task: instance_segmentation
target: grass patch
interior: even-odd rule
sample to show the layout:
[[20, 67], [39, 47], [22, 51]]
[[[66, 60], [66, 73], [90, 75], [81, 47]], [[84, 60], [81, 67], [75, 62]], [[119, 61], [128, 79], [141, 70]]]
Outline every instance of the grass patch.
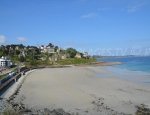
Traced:
[[57, 62], [57, 63], [61, 65], [65, 65], [78, 64], [89, 64], [93, 62], [96, 62], [96, 59], [92, 58], [87, 59], [83, 58], [78, 58], [80, 59], [76, 58], [69, 58], [67, 59], [61, 60]]
[[0, 80], [6, 77], [8, 73], [5, 74], [1, 75], [0, 76]]
[[20, 115], [20, 113], [19, 112], [12, 109], [8, 109], [4, 110], [5, 111], [1, 114], [4, 115]]
[[150, 108], [147, 108], [149, 107], [143, 104], [142, 104], [138, 106], [136, 106], [137, 110], [135, 114], [136, 115], [150, 115]]
[[[6, 73], [2, 75], [0, 75], [0, 80], [6, 77], [7, 76], [9, 72]], [[16, 66], [15, 68], [11, 68], [10, 71], [12, 72], [16, 72], [17, 70]]]

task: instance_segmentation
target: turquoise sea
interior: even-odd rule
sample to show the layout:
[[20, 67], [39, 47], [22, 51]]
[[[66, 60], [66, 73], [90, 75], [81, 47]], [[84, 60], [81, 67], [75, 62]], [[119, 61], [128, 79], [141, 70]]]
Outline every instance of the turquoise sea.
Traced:
[[146, 56], [148, 57], [111, 57], [97, 58], [97, 61], [113, 62], [122, 62], [122, 64], [120, 65], [115, 65], [115, 67], [126, 69], [134, 71], [138, 71], [149, 72], [150, 74], [150, 56]]
[[134, 57], [130, 56], [132, 57], [109, 57], [97, 58], [97, 61], [112, 62], [121, 62], [123, 63], [119, 65], [115, 65], [106, 67], [106, 69], [112, 72], [113, 72], [114, 75], [120, 77], [122, 79], [123, 79], [136, 82], [140, 83], [144, 84], [143, 83], [150, 86], [150, 56], [144, 57]]

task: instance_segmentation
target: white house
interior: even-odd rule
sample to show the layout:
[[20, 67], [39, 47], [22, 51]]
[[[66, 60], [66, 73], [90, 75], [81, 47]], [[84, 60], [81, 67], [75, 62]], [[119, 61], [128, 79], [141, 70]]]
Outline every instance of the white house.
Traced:
[[0, 67], [10, 67], [12, 65], [12, 61], [8, 59], [7, 58], [2, 56], [0, 59]]
[[88, 52], [84, 52], [83, 55], [84, 58], [88, 58], [89, 57]]
[[49, 46], [47, 47], [46, 48], [48, 53], [55, 53], [55, 52], [54, 48], [53, 48]]
[[40, 47], [38, 48], [40, 49], [42, 53], [56, 53], [54, 49], [55, 48], [53, 48], [49, 46], [43, 46], [43, 45]]
[[82, 58], [80, 53], [76, 53], [75, 58]]

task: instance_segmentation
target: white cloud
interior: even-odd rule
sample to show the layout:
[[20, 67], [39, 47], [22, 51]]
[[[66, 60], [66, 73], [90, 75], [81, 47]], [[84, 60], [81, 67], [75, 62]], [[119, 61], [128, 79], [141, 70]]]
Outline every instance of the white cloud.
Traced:
[[20, 42], [26, 42], [27, 40], [27, 38], [23, 37], [19, 37], [16, 39]]
[[82, 15], [81, 18], [93, 18], [97, 16], [97, 13], [87, 13], [89, 14]]
[[4, 35], [0, 35], [0, 44], [4, 44], [6, 41], [6, 37]]

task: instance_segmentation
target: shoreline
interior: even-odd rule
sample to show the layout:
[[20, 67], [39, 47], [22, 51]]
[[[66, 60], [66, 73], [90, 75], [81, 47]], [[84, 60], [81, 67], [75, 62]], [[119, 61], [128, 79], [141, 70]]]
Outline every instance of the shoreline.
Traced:
[[112, 72], [116, 77], [117, 75], [117, 78], [124, 80], [126, 80], [130, 82], [137, 83], [135, 84], [143, 85], [148, 87], [150, 86], [150, 82], [149, 82], [150, 80], [149, 75], [150, 77], [150, 73], [149, 72], [134, 70], [132, 70], [124, 68], [109, 66], [105, 67], [104, 68], [108, 69], [106, 70]]
[[[106, 74], [111, 74], [106, 70], [104, 69], [100, 70], [96, 67], [85, 67], [75, 66], [71, 68], [59, 68], [49, 69], [51, 68], [38, 69], [29, 75], [23, 84], [19, 92], [14, 98], [11, 102], [20, 102], [21, 96], [25, 96], [25, 99], [22, 100], [23, 105], [29, 105], [34, 108], [33, 104], [34, 105], [39, 105], [43, 103], [45, 108], [49, 105], [55, 109], [60, 108], [61, 108], [66, 111], [69, 112], [76, 112], [80, 114], [85, 114], [85, 112], [81, 112], [81, 110], [87, 111], [89, 112], [86, 114], [98, 114], [103, 112], [110, 113], [114, 113], [115, 112], [119, 114], [123, 112], [124, 114], [125, 110], [122, 110], [122, 106], [128, 111], [132, 112], [131, 113], [136, 111], [136, 107], [135, 106], [142, 104], [142, 100], [140, 95], [143, 95], [145, 98], [150, 96], [150, 91], [144, 87], [141, 86], [124, 80], [121, 80], [117, 78], [100, 78], [94, 77], [95, 73], [99, 72], [101, 75]], [[125, 95], [131, 95], [127, 93], [130, 92], [134, 92], [135, 100], [140, 99], [141, 101], [138, 100], [137, 102], [132, 100], [132, 98], [128, 100]], [[116, 102], [112, 100], [116, 95], [120, 101], [117, 102], [121, 108], [116, 108], [115, 106]], [[38, 102], [33, 100], [32, 97], [39, 99], [37, 100], [42, 100], [42, 102]], [[93, 107], [99, 109], [99, 112], [96, 111], [91, 109]], [[124, 94], [125, 102], [122, 102], [122, 94]], [[83, 107], [82, 104], [87, 105], [88, 110]], [[50, 90], [49, 94], [47, 89], [49, 85], [47, 84], [51, 84], [49, 88]], [[41, 76], [39, 75], [43, 75], [43, 79], [40, 78], [35, 75]], [[42, 93], [40, 93], [36, 92], [36, 88]], [[73, 95], [77, 97], [72, 100]], [[144, 93], [148, 96], [145, 96], [140, 93]], [[48, 101], [46, 96], [50, 96]], [[100, 103], [105, 103], [99, 107]], [[62, 75], [63, 71], [67, 73]], [[108, 95], [112, 94], [113, 98]], [[50, 74], [50, 78], [46, 75]], [[42, 98], [40, 98], [44, 96], [46, 100]], [[64, 95], [60, 92], [64, 92], [65, 95]], [[80, 99], [81, 97], [85, 97], [81, 100]], [[40, 83], [42, 87], [39, 86], [39, 82]], [[76, 107], [80, 109], [80, 110], [76, 109], [75, 108]], [[35, 106], [36, 110], [37, 109], [39, 108]], [[67, 78], [69, 74], [70, 78]], [[34, 92], [36, 93], [34, 94], [30, 93]], [[51, 77], [54, 75], [56, 77]], [[42, 91], [43, 87], [45, 87], [44, 90], [43, 89]], [[74, 94], [72, 95], [71, 96], [70, 93]], [[38, 103], [40, 104], [34, 104], [36, 103], [34, 102]], [[131, 107], [128, 108], [127, 105]], [[80, 100], [79, 103], [77, 100]], [[98, 90], [97, 86], [99, 86]], [[71, 92], [68, 94], [67, 92]], [[46, 82], [49, 81], [50, 83]], [[109, 84], [109, 86], [106, 85]], [[36, 97], [33, 96], [36, 95]], [[108, 93], [111, 92], [110, 94]], [[136, 94], [138, 93], [139, 95]], [[61, 97], [58, 96], [60, 95]], [[54, 99], [56, 98], [57, 100]], [[67, 101], [62, 101], [65, 100]]]
[[[9, 96], [6, 96], [7, 99], [13, 95], [12, 93], [16, 93], [15, 92], [14, 90], [11, 91], [11, 89], [15, 89], [17, 90], [20, 86], [24, 80], [26, 76], [32, 72], [33, 72], [33, 70], [37, 69], [52, 68], [66, 68], [70, 67], [68, 68], [73, 67], [90, 67], [105, 66], [111, 66], [121, 64], [121, 62], [92, 62], [94, 63], [86, 64], [78, 64], [64, 65], [56, 65], [48, 66], [34, 67], [30, 68], [30, 70], [24, 75], [20, 77], [22, 78], [19, 78], [19, 80], [11, 86], [9, 86], [11, 87], [6, 90], [4, 94], [7, 95], [5, 94], [9, 92], [10, 94], [6, 94]], [[3, 98], [3, 96], [0, 97]]]
[[75, 66], [85, 66], [83, 67], [88, 66], [96, 66], [94, 67], [99, 66], [110, 66], [123, 64], [120, 62], [94, 62], [90, 64], [78, 64], [80, 65], [76, 64]]
[[[6, 115], [8, 110], [8, 114], [15, 113], [13, 114], [18, 114], [18, 112], [14, 112], [19, 110], [20, 109], [15, 109], [14, 104], [17, 104], [13, 102], [13, 98], [14, 99], [16, 95], [18, 95], [20, 88], [21, 90], [22, 85], [24, 82], [26, 78], [29, 75], [36, 70], [33, 70], [35, 69], [31, 70], [30, 70], [25, 73], [25, 75], [22, 75], [18, 80], [16, 83], [12, 84], [13, 85], [9, 87], [0, 98], [0, 103], [1, 101], [0, 108], [0, 112], [2, 115], [4, 111], [5, 112], [6, 110]], [[20, 107], [23, 107], [21, 104]]]
[[18, 80], [18, 81], [13, 84], [11, 84], [13, 85], [9, 87], [4, 93], [4, 94], [0, 97], [5, 99], [8, 100], [21, 88], [21, 86], [28, 75], [32, 73], [33, 72], [35, 71], [33, 70], [28, 70], [30, 71], [26, 72], [26, 74], [21, 76]]
[[120, 62], [93, 62], [91, 63], [80, 64], [76, 64], [62, 65], [58, 64], [50, 65], [44, 65], [34, 66], [30, 68], [32, 69], [36, 69], [49, 68], [59, 68], [72, 67], [76, 66], [79, 67], [91, 67], [96, 66], [94, 67], [99, 66], [110, 66], [123, 64]]

